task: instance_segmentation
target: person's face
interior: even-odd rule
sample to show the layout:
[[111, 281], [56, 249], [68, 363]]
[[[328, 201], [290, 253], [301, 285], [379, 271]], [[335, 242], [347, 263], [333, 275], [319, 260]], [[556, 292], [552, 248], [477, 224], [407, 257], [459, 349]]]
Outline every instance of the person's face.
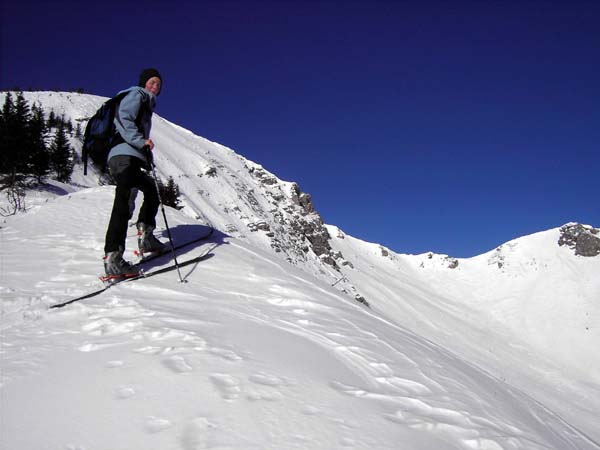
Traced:
[[161, 89], [161, 84], [162, 86], [161, 79], [158, 77], [152, 77], [146, 82], [145, 89], [147, 90], [156, 96], [157, 95], [158, 95]]

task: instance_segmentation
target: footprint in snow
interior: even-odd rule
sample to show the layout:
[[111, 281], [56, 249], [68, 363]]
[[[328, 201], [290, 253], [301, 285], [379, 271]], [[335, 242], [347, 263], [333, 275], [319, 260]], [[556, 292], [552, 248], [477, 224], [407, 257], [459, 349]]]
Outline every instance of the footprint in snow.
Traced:
[[241, 392], [240, 382], [234, 377], [228, 374], [219, 373], [215, 373], [210, 375], [209, 374], [209, 378], [220, 392], [222, 397], [227, 400], [234, 400], [238, 398]]
[[251, 382], [257, 384], [267, 386], [276, 387], [283, 386], [291, 384], [288, 380], [278, 377], [274, 375], [270, 375], [265, 373], [260, 372], [250, 375], [248, 378]]
[[115, 394], [116, 398], [121, 399], [127, 399], [132, 397], [136, 394], [135, 390], [131, 387], [127, 386], [122, 386], [115, 389]]
[[182, 434], [181, 443], [184, 450], [201, 450], [209, 448], [208, 445], [208, 436], [211, 430], [216, 427], [210, 423], [203, 417], [199, 417], [192, 420], [185, 426]]
[[164, 347], [154, 346], [143, 346], [145, 347], [141, 347], [134, 349], [133, 348], [133, 352], [141, 354], [154, 355], [162, 353], [166, 353], [164, 351]]
[[340, 443], [342, 446], [343, 447], [354, 447], [357, 443], [354, 439], [348, 438], [344, 438], [342, 439], [341, 439]]
[[293, 384], [291, 381], [277, 376], [264, 373], [255, 373], [248, 377], [249, 381], [257, 385], [269, 388], [267, 389], [257, 389], [250, 391], [247, 397], [249, 400], [256, 401], [260, 400], [273, 401], [281, 400], [283, 398], [283, 394], [278, 390], [274, 388], [285, 386], [289, 386]]
[[159, 418], [152, 416], [150, 416], [145, 419], [144, 424], [144, 429], [149, 433], [157, 433], [172, 427], [173, 424], [168, 420]]
[[179, 373], [185, 373], [193, 371], [193, 367], [189, 365], [185, 358], [179, 355], [174, 355], [164, 360], [163, 362], [165, 366], [174, 372]]
[[118, 360], [114, 360], [112, 361], [108, 361], [105, 366], [107, 368], [109, 368], [114, 369], [124, 367], [125, 363], [122, 361]]
[[311, 405], [305, 405], [305, 406], [301, 408], [300, 412], [305, 415], [308, 416], [315, 416], [322, 415], [323, 411], [319, 408]]
[[97, 351], [112, 347], [119, 345], [118, 343], [109, 343], [105, 344], [91, 343], [86, 343], [78, 347], [78, 350], [82, 352], [90, 352]]
[[207, 350], [212, 354], [214, 355], [230, 361], [239, 361], [243, 359], [243, 358], [236, 353], [230, 350], [212, 347]]
[[129, 333], [143, 326], [141, 321], [127, 321], [119, 323], [107, 318], [103, 318], [101, 319], [92, 321], [82, 326], [82, 330], [90, 335], [99, 336], [117, 336]]

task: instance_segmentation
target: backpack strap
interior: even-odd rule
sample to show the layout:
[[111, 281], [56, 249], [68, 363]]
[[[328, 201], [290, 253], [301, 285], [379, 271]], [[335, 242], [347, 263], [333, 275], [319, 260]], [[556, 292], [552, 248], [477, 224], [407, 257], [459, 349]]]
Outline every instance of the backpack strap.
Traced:
[[[135, 123], [139, 130], [141, 127], [141, 122], [144, 112], [152, 112], [147, 102], [142, 102], [136, 118]], [[114, 132], [111, 138], [109, 147], [111, 149], [122, 143], [125, 143], [125, 141], [115, 127]], [[120, 97], [115, 112], [115, 118], [117, 115], [120, 102], [129, 92], [125, 92], [116, 97]]]

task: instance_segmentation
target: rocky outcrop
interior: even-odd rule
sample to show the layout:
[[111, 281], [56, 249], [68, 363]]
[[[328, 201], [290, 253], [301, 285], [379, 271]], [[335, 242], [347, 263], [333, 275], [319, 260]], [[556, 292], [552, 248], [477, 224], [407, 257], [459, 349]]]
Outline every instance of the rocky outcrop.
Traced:
[[293, 231], [299, 237], [308, 240], [313, 251], [322, 261], [336, 268], [337, 266], [329, 241], [331, 238], [321, 218], [315, 210], [309, 194], [301, 192], [297, 184], [293, 182], [292, 189], [292, 203], [300, 208], [300, 214], [294, 214], [290, 223]]
[[592, 257], [600, 255], [600, 230], [587, 225], [584, 225], [576, 223], [572, 223], [564, 225], [560, 229], [560, 236], [558, 241], [558, 245], [563, 246], [565, 245], [574, 250], [576, 255], [587, 257]]
[[427, 267], [444, 267], [450, 269], [455, 269], [459, 267], [459, 259], [446, 255], [436, 254], [432, 252], [429, 252], [424, 255], [425, 260], [422, 260], [419, 266], [420, 268], [424, 269]]
[[[337, 269], [339, 268], [329, 242], [331, 238], [320, 216], [316, 211], [309, 194], [301, 191], [297, 183], [284, 183], [260, 166], [246, 163], [247, 170], [257, 182], [256, 189], [249, 193], [246, 186], [237, 186], [239, 191], [246, 191], [240, 196], [249, 206], [256, 217], [260, 217], [263, 221], [247, 224], [251, 232], [264, 231], [271, 242], [271, 247], [278, 253], [284, 253], [290, 262], [304, 261], [311, 250], [321, 261]], [[260, 207], [259, 202], [256, 197], [260, 195], [267, 199], [272, 209], [268, 211]]]

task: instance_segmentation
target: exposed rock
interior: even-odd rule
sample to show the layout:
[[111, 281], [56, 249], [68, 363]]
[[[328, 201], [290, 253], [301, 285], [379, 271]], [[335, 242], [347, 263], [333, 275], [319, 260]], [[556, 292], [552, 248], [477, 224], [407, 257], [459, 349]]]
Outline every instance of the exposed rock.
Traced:
[[228, 234], [240, 233], [237, 227], [233, 224], [226, 224], [225, 229]]
[[576, 223], [572, 223], [564, 225], [560, 229], [560, 235], [558, 243], [561, 246], [565, 245], [574, 250], [576, 255], [587, 257], [592, 257], [600, 255], [600, 230], [589, 226]]
[[245, 193], [246, 197], [247, 200], [250, 205], [256, 208], [258, 208], [260, 205], [257, 199], [253, 190], [251, 190]]
[[[289, 223], [293, 231], [293, 235], [302, 240], [305, 239], [310, 242], [313, 252], [324, 262], [336, 268], [338, 267], [329, 242], [331, 238], [321, 218], [314, 208], [309, 194], [301, 192], [298, 185], [292, 182], [290, 194], [291, 194], [292, 205], [289, 205], [283, 209], [293, 215]], [[298, 207], [302, 209], [299, 212]]]
[[310, 214], [315, 212], [315, 210], [311, 200], [311, 196], [309, 194], [305, 193], [301, 193], [299, 197], [299, 202], [306, 214]]
[[256, 224], [257, 229], [259, 230], [266, 231], [270, 231], [270, 227], [266, 222], [262, 221]]
[[217, 174], [217, 168], [212, 165], [206, 165], [203, 169], [202, 174], [211, 177], [215, 177]]
[[453, 269], [457, 268], [459, 266], [459, 262], [458, 259], [450, 257], [446, 257], [445, 259], [448, 264], [447, 268]]
[[355, 294], [355, 300], [360, 303], [364, 304], [365, 306], [370, 307], [369, 303], [367, 301], [363, 296], [359, 294]]
[[495, 253], [489, 258], [488, 263], [490, 265], [496, 265], [500, 269], [504, 266], [504, 262], [505, 258], [503, 253], [502, 246], [501, 246], [497, 248], [496, 247]]
[[259, 180], [262, 184], [267, 185], [274, 185], [278, 183], [277, 178], [274, 176], [268, 173], [261, 167], [253, 167], [249, 169], [249, 172]]
[[247, 225], [250, 231], [255, 232], [259, 230], [264, 231], [270, 232], [270, 228], [269, 224], [264, 221], [258, 221], [260, 222], [248, 223]]
[[575, 249], [575, 253], [580, 256], [591, 257], [596, 256], [600, 254], [600, 238], [596, 237], [589, 233], [584, 233], [578, 238]]

